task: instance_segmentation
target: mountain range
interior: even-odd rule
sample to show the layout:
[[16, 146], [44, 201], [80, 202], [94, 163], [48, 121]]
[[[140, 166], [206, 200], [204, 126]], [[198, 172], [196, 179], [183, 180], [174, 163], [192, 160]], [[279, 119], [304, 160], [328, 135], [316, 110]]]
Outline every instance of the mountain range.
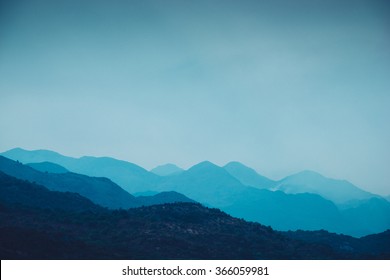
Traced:
[[151, 205], [156, 203], [185, 202], [194, 202], [183, 195], [172, 192], [168, 192], [164, 194], [157, 194], [153, 196], [143, 197], [135, 197], [124, 190], [119, 186], [108, 179], [103, 177], [92, 177], [80, 174], [70, 172], [64, 173], [57, 173], [41, 172], [31, 167], [4, 157], [0, 155], [0, 171], [20, 179], [40, 184], [51, 190], [63, 192], [70, 192], [77, 193], [104, 207], [115, 209], [124, 208], [124, 209], [142, 206], [143, 205]]
[[[222, 167], [206, 161], [185, 170], [171, 164], [158, 167], [150, 172], [132, 163], [109, 158], [82, 157], [78, 159], [63, 156], [57, 153], [43, 150], [29, 151], [18, 148], [2, 153], [7, 157], [25, 163], [51, 162], [62, 166], [68, 170], [91, 176], [103, 176], [108, 178], [130, 193], [135, 193], [144, 195], [141, 199], [147, 199], [145, 195], [175, 191], [206, 206], [218, 208], [234, 216], [250, 221], [259, 222], [279, 230], [324, 230], [356, 236], [360, 236], [382, 232], [390, 228], [390, 203], [382, 197], [364, 191], [346, 181], [330, 179], [312, 171], [304, 171], [287, 177], [278, 181], [271, 180], [259, 174], [254, 170], [238, 162], [232, 162]], [[9, 174], [16, 177], [17, 174]], [[92, 200], [101, 205], [98, 201]]]
[[364, 237], [359, 239], [325, 232], [278, 232], [269, 227], [231, 217], [217, 209], [210, 209], [196, 203], [182, 203], [162, 204], [125, 210], [111, 210], [100, 206], [76, 193], [52, 191], [43, 186], [15, 178], [0, 171], [0, 259], [385, 259], [390, 258], [389, 243], [389, 232]]

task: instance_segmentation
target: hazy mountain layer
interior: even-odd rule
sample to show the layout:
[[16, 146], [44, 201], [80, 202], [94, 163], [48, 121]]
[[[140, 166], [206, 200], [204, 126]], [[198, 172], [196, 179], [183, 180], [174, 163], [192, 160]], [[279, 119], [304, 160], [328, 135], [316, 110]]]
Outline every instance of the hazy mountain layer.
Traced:
[[360, 189], [349, 182], [344, 180], [338, 180], [327, 178], [313, 171], [302, 171], [302, 172], [289, 176], [276, 183], [272, 188], [272, 190], [280, 190], [284, 192], [293, 194], [298, 193], [313, 193], [318, 194], [332, 201], [337, 204], [341, 204], [346, 203], [352, 200], [363, 200], [376, 196]]
[[275, 181], [274, 181], [259, 174], [253, 169], [246, 166], [238, 162], [231, 162], [226, 165], [223, 168], [228, 171], [230, 175], [234, 176], [237, 179], [244, 185], [245, 185], [262, 189], [264, 188], [268, 188], [274, 185]]

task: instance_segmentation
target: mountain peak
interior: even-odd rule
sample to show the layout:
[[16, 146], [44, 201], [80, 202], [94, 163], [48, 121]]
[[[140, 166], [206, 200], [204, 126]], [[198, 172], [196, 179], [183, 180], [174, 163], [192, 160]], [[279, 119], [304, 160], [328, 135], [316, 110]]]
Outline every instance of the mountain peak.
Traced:
[[275, 182], [259, 174], [253, 169], [241, 163], [236, 161], [232, 161], [227, 164], [223, 167], [228, 173], [240, 181], [242, 184], [258, 188], [266, 188], [272, 185]]
[[319, 173], [315, 171], [311, 170], [304, 170], [290, 176], [289, 177], [295, 176], [299, 177], [314, 178], [321, 178], [325, 179], [326, 177]]
[[209, 161], [203, 161], [191, 167], [188, 171], [192, 170], [207, 169], [220, 169], [222, 168], [213, 163]]
[[150, 170], [150, 172], [160, 176], [168, 176], [178, 174], [184, 171], [182, 169], [174, 164], [170, 163], [162, 165], [161, 165], [160, 165]]
[[345, 180], [339, 180], [328, 178], [314, 171], [309, 170], [305, 170], [289, 176], [279, 181], [273, 190], [280, 190], [286, 193], [303, 193], [305, 192], [318, 194], [332, 201], [337, 204], [345, 203], [351, 200], [367, 199], [375, 195], [368, 192], [364, 191]]

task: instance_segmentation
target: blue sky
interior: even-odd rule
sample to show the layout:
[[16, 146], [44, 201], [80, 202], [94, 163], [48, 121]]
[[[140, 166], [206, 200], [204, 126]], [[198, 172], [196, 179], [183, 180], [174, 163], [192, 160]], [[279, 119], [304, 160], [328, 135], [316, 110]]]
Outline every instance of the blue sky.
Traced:
[[390, 194], [390, 109], [390, 39], [390, 10], [387, 1], [376, 0], [320, 1], [311, 0], [239, 1], [220, 0], [178, 1], [70, 0], [66, 1], [32, 0], [0, 1], [0, 151], [19, 146], [28, 149], [51, 149], [70, 156], [90, 155], [115, 157], [136, 163], [148, 169], [163, 163], [172, 162], [186, 168], [200, 161], [209, 160], [221, 165], [233, 160], [240, 161], [255, 168], [258, 172], [274, 179], [305, 169], [312, 169], [331, 177], [347, 179], [365, 189], [382, 194]]

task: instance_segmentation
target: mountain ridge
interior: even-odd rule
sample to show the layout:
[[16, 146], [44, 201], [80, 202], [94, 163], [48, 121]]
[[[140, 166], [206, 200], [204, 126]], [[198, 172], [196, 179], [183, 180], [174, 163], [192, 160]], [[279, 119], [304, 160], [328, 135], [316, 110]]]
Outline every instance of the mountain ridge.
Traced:
[[[388, 246], [380, 246], [388, 241], [389, 237], [387, 232], [373, 236], [368, 236], [360, 240], [349, 237], [357, 251], [352, 251], [337, 247], [337, 237], [328, 233], [321, 233], [326, 239], [333, 238], [336, 242], [324, 242], [308, 232], [302, 237], [275, 231], [271, 228], [257, 223], [253, 223], [232, 217], [217, 209], [210, 209], [196, 203], [172, 203], [135, 208], [127, 210], [111, 210], [103, 208], [76, 194], [51, 191], [44, 187], [25, 181], [20, 180], [0, 172], [0, 259], [147, 259], [300, 259], [381, 259], [389, 256]], [[362, 254], [359, 250], [365, 246], [373, 247], [371, 254]]]
[[[101, 170], [111, 179], [117, 175], [125, 179], [130, 188], [140, 190], [135, 193], [148, 195], [157, 192], [165, 192], [176, 191], [207, 206], [220, 208], [232, 215], [272, 226], [280, 230], [296, 229], [309, 230], [318, 230], [323, 229], [355, 236], [360, 236], [380, 232], [390, 227], [388, 215], [390, 203], [384, 200], [372, 200], [371, 197], [379, 197], [363, 191], [345, 180], [337, 180], [328, 178], [318, 173], [310, 171], [305, 171], [286, 177], [279, 181], [275, 181], [269, 186], [261, 186], [253, 187], [243, 183], [243, 178], [228, 172], [227, 168], [218, 166], [208, 161], [201, 162], [182, 172], [173, 176], [159, 176], [139, 167], [140, 168], [129, 169], [133, 164], [109, 158], [84, 157], [84, 159], [77, 162], [78, 168], [93, 169], [93, 174], [100, 174]], [[334, 199], [325, 192], [329, 191], [334, 195], [340, 192], [338, 188], [339, 185], [346, 196], [350, 190], [357, 192], [357, 197], [351, 195], [352, 201], [344, 198], [340, 201]], [[239, 163], [239, 167], [249, 174], [249, 178], [259, 179], [257, 172]], [[359, 218], [365, 216], [367, 221], [359, 224]], [[319, 186], [319, 191], [310, 189]], [[334, 184], [328, 188], [327, 183]], [[292, 187], [293, 191], [287, 189]], [[318, 217], [313, 216], [314, 212]]]

